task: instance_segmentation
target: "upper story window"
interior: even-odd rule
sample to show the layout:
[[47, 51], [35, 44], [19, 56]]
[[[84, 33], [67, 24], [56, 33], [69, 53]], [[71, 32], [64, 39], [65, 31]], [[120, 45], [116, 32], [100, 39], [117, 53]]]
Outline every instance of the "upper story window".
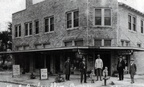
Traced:
[[136, 30], [136, 17], [129, 14], [128, 17], [128, 26], [129, 30], [137, 31]]
[[104, 46], [111, 46], [111, 40], [104, 40]]
[[100, 39], [95, 39], [94, 41], [94, 45], [98, 47], [101, 46], [102, 46], [102, 40]]
[[129, 47], [130, 45], [130, 41], [126, 40], [121, 40], [121, 46], [124, 46]]
[[39, 32], [39, 21], [37, 19], [35, 22], [35, 33], [38, 34]]
[[32, 22], [27, 22], [29, 23], [25, 23], [25, 36], [33, 35], [32, 34]]
[[137, 43], [137, 47], [141, 47], [141, 43]]
[[97, 8], [99, 9], [95, 9], [95, 25], [106, 26], [111, 26], [111, 9], [105, 8]]
[[54, 17], [49, 17], [45, 18], [45, 32], [49, 32], [54, 31]]
[[141, 33], [143, 33], [144, 31], [144, 27], [143, 24], [144, 26], [144, 21], [142, 19], [141, 22]]
[[79, 25], [79, 11], [70, 11], [72, 12], [68, 12], [66, 15], [67, 17], [67, 22], [66, 20], [67, 24], [67, 28], [72, 28], [80, 26]]
[[21, 37], [21, 25], [19, 24], [20, 25], [15, 25], [15, 37]]

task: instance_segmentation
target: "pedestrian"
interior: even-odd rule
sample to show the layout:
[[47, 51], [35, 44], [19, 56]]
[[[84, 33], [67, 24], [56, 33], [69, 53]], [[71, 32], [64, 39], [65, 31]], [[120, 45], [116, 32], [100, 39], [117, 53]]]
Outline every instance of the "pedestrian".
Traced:
[[135, 65], [134, 60], [135, 59], [131, 58], [130, 65], [129, 74], [130, 72], [131, 83], [134, 83], [134, 76], [136, 73], [137, 68], [136, 67], [136, 63]]
[[97, 78], [96, 81], [98, 81], [98, 76], [100, 76], [100, 81], [102, 81], [101, 77], [103, 66], [103, 62], [101, 58], [100, 59], [100, 55], [97, 55], [97, 59], [95, 61], [95, 66]]
[[84, 78], [84, 83], [87, 83], [86, 79], [87, 80], [86, 76], [87, 68], [85, 57], [84, 59], [83, 57], [82, 61], [79, 66], [81, 74], [81, 82], [82, 84]]
[[90, 76], [91, 82], [92, 83], [94, 83], [94, 77], [95, 73], [94, 75], [94, 70], [91, 70]]
[[122, 56], [120, 56], [118, 61], [117, 68], [119, 75], [119, 80], [123, 80], [124, 78], [124, 74], [125, 64], [122, 58]]
[[104, 78], [108, 76], [108, 67], [105, 67], [104, 71], [103, 69], [103, 76]]
[[68, 57], [67, 61], [64, 63], [65, 73], [65, 78], [66, 80], [70, 80], [71, 68], [70, 58]]

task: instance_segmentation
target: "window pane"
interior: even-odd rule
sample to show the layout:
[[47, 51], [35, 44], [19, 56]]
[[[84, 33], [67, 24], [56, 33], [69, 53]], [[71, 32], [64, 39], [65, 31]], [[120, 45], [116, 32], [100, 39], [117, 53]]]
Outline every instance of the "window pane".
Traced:
[[105, 15], [104, 22], [105, 20], [104, 25], [111, 25], [111, 10], [109, 9], [105, 9], [105, 12], [104, 13]]
[[141, 33], [143, 33], [143, 21], [141, 19]]
[[104, 46], [111, 46], [111, 40], [104, 40]]
[[75, 41], [75, 46], [83, 46], [83, 40], [78, 40], [80, 41]]
[[95, 25], [101, 25], [101, 9], [95, 9]]
[[128, 15], [128, 27], [131, 31], [131, 17], [132, 16]]
[[54, 31], [54, 17], [53, 17], [51, 18], [50, 19], [50, 31]]
[[45, 32], [48, 32], [49, 28], [48, 25], [49, 27], [49, 19], [47, 19], [49, 18], [45, 19]]
[[68, 46], [72, 46], [72, 41], [67, 41], [69, 42], [65, 42], [65, 46], [68, 47]]
[[80, 12], [76, 11], [74, 13], [74, 27], [80, 26], [79, 25], [79, 13]]
[[95, 40], [95, 46], [100, 47], [98, 46], [102, 46], [101, 40], [100, 39], [96, 39], [98, 40]]
[[73, 14], [69, 13], [67, 15], [67, 28], [71, 28], [72, 26], [72, 15]]
[[17, 26], [15, 26], [15, 37], [17, 37]]
[[136, 31], [136, 19], [137, 18], [133, 17], [133, 30]]
[[37, 35], [39, 32], [39, 21], [35, 21], [35, 31]]
[[19, 38], [21, 35], [21, 26], [19, 26]]
[[29, 23], [29, 35], [32, 35], [32, 23]]
[[25, 24], [25, 35], [28, 35], [28, 24]]

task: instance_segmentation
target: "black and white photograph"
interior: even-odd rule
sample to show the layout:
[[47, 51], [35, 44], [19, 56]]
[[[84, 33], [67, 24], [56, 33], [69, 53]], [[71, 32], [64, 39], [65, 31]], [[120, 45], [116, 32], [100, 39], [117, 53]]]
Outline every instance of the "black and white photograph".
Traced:
[[0, 87], [144, 87], [144, 0], [0, 0]]

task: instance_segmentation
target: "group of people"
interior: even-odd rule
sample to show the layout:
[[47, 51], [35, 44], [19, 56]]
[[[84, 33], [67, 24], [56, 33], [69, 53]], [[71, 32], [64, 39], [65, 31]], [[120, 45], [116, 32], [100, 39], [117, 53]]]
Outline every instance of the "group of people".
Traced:
[[[124, 80], [124, 75], [125, 65], [126, 65], [121, 55], [119, 58], [119, 60], [117, 66], [117, 68], [119, 76], [119, 80]], [[131, 83], [134, 83], [134, 76], [136, 73], [137, 68], [136, 67], [136, 63], [135, 65], [134, 60], [135, 59], [131, 58], [130, 62], [129, 75], [130, 73]]]
[[[103, 76], [108, 76], [108, 67], [105, 67], [104, 70], [103, 69], [103, 60], [101, 59], [99, 53], [97, 56], [97, 60], [96, 58], [95, 63], [94, 70], [91, 71], [91, 76], [91, 77], [95, 77], [93, 76], [92, 75], [94, 75], [94, 72], [96, 72], [96, 77], [97, 75], [96, 81], [100, 80], [101, 82], [102, 80], [102, 70], [103, 70]], [[87, 68], [86, 59], [84, 56], [83, 58], [79, 65], [79, 69], [81, 73], [81, 78], [80, 82], [83, 83], [81, 82], [87, 83]], [[125, 65], [126, 65], [121, 55], [119, 58], [119, 60], [117, 64], [117, 68], [119, 75], [119, 80], [123, 80], [124, 78], [124, 73]], [[71, 68], [70, 70], [71, 66], [70, 59], [69, 57], [65, 63], [64, 62], [65, 74], [65, 78], [66, 80], [70, 80]], [[136, 64], [134, 64], [134, 59], [131, 59], [130, 67], [129, 71], [131, 79], [131, 83], [134, 83], [134, 76], [136, 72]], [[95, 80], [93, 79], [92, 79], [93, 81]]]

